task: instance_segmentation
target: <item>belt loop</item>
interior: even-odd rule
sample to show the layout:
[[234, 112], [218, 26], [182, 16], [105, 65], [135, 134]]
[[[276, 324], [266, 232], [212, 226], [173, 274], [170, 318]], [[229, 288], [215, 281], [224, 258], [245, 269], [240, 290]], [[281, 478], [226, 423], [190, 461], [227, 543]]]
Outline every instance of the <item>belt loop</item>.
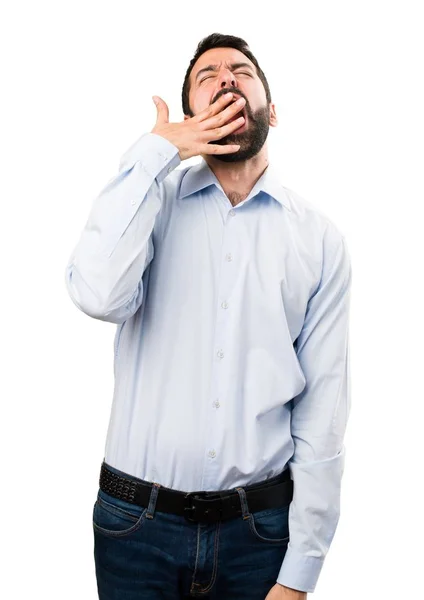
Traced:
[[245, 520], [249, 518], [250, 517], [247, 499], [246, 493], [243, 487], [237, 487], [236, 490], [238, 492], [240, 500], [242, 512], [242, 518]]
[[153, 482], [152, 485], [149, 501], [148, 508], [146, 514], [146, 518], [153, 519], [155, 511], [156, 505], [159, 489], [161, 486], [161, 484]]

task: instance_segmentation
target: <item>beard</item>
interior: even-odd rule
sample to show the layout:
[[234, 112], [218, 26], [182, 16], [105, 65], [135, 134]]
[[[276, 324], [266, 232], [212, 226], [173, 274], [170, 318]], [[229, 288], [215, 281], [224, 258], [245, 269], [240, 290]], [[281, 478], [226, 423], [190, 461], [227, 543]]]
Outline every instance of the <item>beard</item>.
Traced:
[[235, 163], [245, 161], [257, 155], [262, 148], [267, 138], [269, 130], [269, 113], [268, 106], [263, 107], [252, 113], [246, 102], [247, 126], [246, 130], [238, 134], [232, 133], [218, 140], [211, 141], [210, 143], [221, 145], [234, 144], [240, 144], [239, 150], [229, 154], [213, 155], [214, 159], [229, 163]]

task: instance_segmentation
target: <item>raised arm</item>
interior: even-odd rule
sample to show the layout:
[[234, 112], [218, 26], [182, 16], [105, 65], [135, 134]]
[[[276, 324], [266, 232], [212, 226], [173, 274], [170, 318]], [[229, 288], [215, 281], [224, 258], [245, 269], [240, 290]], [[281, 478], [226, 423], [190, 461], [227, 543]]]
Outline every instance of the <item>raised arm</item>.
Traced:
[[83, 232], [66, 266], [65, 278], [68, 291], [73, 301], [80, 310], [94, 318], [119, 324], [132, 316], [141, 305], [143, 297], [143, 273], [154, 256], [152, 234], [156, 217], [160, 210], [162, 201], [161, 182], [181, 161], [177, 147], [163, 137], [153, 133], [146, 133], [121, 158], [118, 174], [110, 180], [95, 200]]
[[183, 160], [201, 154], [228, 154], [239, 150], [239, 145], [211, 143], [224, 137], [240, 126], [240, 121], [227, 122], [243, 109], [231, 93], [220, 98], [198, 114], [182, 122], [170, 123], [168, 107], [162, 99], [156, 97], [157, 121], [152, 131], [142, 136], [128, 151], [121, 160], [118, 174], [112, 178], [96, 199], [82, 234], [67, 263], [65, 275], [66, 285], [70, 296], [78, 308], [91, 317], [119, 324], [131, 317], [141, 305], [143, 298], [143, 286], [142, 275], [154, 256], [152, 234], [156, 217], [161, 209], [163, 192], [162, 180]]

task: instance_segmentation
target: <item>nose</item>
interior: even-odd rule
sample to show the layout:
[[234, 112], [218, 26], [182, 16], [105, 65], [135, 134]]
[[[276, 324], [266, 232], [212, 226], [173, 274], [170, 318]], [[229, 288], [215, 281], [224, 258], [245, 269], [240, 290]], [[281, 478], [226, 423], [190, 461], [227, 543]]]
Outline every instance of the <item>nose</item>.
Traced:
[[219, 84], [220, 88], [236, 88], [237, 86], [237, 81], [235, 76], [231, 71], [227, 69], [223, 69], [220, 73], [219, 78]]

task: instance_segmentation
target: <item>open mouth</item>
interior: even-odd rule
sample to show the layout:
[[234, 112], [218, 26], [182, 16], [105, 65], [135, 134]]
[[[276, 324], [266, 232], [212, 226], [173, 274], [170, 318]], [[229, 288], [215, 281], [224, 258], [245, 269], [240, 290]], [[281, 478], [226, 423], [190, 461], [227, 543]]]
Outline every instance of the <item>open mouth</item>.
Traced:
[[[233, 122], [234, 121], [240, 117], [244, 117], [245, 121], [246, 124], [247, 120], [246, 106], [243, 107], [243, 108], [230, 119], [229, 122]], [[237, 98], [233, 101], [235, 101], [239, 98]]]
[[229, 121], [229, 122], [233, 122], [234, 121], [240, 117], [244, 117], [246, 121], [246, 113], [244, 109], [243, 109], [232, 117]]

